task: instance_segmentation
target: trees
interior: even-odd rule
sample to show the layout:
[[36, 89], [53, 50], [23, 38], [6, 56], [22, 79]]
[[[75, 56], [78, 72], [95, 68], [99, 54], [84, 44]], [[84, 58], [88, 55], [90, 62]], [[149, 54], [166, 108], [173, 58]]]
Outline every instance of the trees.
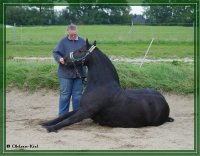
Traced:
[[55, 17], [54, 12], [52, 8], [52, 6], [49, 6], [40, 8], [33, 6], [32, 7], [26, 6], [7, 6], [6, 9], [6, 24], [12, 25], [15, 23], [18, 25], [41, 25], [54, 24], [55, 22]]
[[128, 6], [113, 6], [89, 5], [81, 5], [77, 6], [69, 5], [66, 9], [61, 12], [60, 19], [61, 21], [64, 18], [67, 23], [70, 22], [72, 22], [78, 24], [130, 24], [131, 22], [131, 18], [129, 14], [130, 10], [130, 7]]
[[63, 25], [72, 23], [72, 22], [76, 24], [130, 24], [131, 22], [131, 17], [129, 14], [130, 10], [130, 6], [112, 6], [104, 5], [106, 6], [96, 5], [87, 5], [82, 4], [78, 5], [70, 5], [66, 7], [67, 8], [59, 12], [53, 10], [52, 6], [22, 6], [8, 6], [6, 9], [6, 24], [8, 24], [12, 25], [15, 23], [18, 25], [39, 25], [58, 24]]
[[[60, 11], [55, 11], [53, 5], [39, 6], [6, 6], [6, 24], [12, 25], [15, 23], [18, 25], [64, 25], [72, 23], [79, 24], [131, 24], [132, 15], [129, 14], [131, 9], [130, 6], [126, 5], [126, 4], [118, 6], [108, 5], [101, 5], [97, 3], [90, 5], [83, 3], [79, 0], [79, 4], [74, 5], [70, 3], [64, 10]], [[160, 6], [156, 5], [144, 6], [144, 10], [145, 9], [143, 14], [145, 18], [145, 23], [153, 25], [184, 25], [189, 26], [193, 24], [194, 20], [194, 9], [192, 5], [164, 5]]]
[[188, 5], [186, 6], [177, 5], [163, 6], [154, 6], [143, 7], [145, 8], [144, 15], [146, 19], [146, 23], [160, 25], [165, 24], [163, 23], [170, 25], [186, 25], [188, 26], [193, 24], [194, 20], [194, 10], [193, 6]]

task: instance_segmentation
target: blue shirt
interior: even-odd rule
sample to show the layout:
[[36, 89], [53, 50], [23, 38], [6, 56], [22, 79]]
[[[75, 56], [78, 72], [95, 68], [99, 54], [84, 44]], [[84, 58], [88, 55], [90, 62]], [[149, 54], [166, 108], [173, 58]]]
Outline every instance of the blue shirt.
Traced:
[[[60, 63], [60, 58], [65, 58], [70, 55], [68, 54], [71, 52], [77, 50], [81, 48], [86, 44], [84, 39], [78, 36], [75, 40], [69, 40], [67, 36], [65, 36], [65, 37], [61, 39], [55, 48], [54, 47], [53, 54], [54, 58], [59, 65], [57, 72], [58, 77], [63, 78], [76, 78], [78, 77], [75, 71], [74, 67], [69, 67]], [[81, 75], [81, 77], [86, 77], [86, 68], [80, 65], [76, 67], [77, 68]]]

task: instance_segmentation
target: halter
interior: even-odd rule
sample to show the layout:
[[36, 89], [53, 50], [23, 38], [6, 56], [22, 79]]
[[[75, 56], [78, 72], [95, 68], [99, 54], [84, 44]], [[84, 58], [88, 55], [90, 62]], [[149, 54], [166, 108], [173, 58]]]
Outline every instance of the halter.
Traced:
[[79, 78], [81, 78], [81, 75], [76, 66], [75, 61], [82, 61], [82, 65], [83, 65], [86, 58], [92, 51], [93, 53], [93, 51], [96, 47], [97, 46], [92, 45], [83, 57], [79, 58], [74, 58], [73, 54], [74, 56], [74, 52], [70, 52], [70, 58], [72, 62], [76, 73]]
[[78, 58], [74, 58], [73, 54], [74, 56], [74, 52], [70, 52], [70, 60], [71, 58], [72, 62], [77, 61], [84, 61], [87, 56], [97, 47], [93, 45], [92, 45], [89, 50], [87, 50], [86, 54], [82, 57]]

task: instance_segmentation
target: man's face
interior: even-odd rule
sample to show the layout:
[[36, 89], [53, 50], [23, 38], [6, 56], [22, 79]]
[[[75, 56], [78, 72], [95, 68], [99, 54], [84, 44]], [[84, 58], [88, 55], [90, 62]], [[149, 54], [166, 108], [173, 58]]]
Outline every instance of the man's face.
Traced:
[[75, 29], [69, 29], [68, 32], [69, 37], [71, 40], [75, 40], [77, 35], [77, 30]]

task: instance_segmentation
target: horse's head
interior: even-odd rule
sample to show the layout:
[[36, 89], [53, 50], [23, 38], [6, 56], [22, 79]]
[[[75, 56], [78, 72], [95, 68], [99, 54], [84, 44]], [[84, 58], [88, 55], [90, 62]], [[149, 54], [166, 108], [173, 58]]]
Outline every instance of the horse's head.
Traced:
[[86, 44], [81, 48], [72, 52], [71, 51], [69, 57], [65, 58], [65, 64], [68, 65], [75, 62], [78, 63], [82, 63], [84, 64], [87, 60], [87, 56], [95, 49], [96, 45], [96, 41], [93, 42], [93, 44], [90, 44], [87, 38], [86, 40]]

